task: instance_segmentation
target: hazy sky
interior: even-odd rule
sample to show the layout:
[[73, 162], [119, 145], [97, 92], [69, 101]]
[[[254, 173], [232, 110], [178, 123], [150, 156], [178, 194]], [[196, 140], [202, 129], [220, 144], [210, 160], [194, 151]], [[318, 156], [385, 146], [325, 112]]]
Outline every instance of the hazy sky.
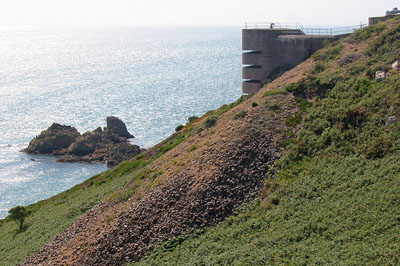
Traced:
[[368, 17], [383, 15], [385, 11], [396, 6], [400, 7], [400, 1], [389, 0], [306, 0], [214, 0], [73, 0], [0, 0], [0, 27], [28, 27], [98, 25], [242, 25], [247, 21], [262, 21], [299, 22], [305, 25], [351, 25], [366, 22]]

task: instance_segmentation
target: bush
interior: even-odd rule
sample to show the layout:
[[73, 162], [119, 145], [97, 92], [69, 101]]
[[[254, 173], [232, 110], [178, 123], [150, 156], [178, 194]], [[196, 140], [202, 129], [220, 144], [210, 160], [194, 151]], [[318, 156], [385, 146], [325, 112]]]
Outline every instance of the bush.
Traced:
[[254, 102], [252, 102], [252, 107], [254, 108], [258, 106], [258, 103]]
[[327, 61], [335, 59], [341, 52], [343, 48], [343, 45], [339, 42], [335, 42], [333, 43], [332, 43], [325, 48], [316, 52], [312, 57], [316, 60], [319, 61]]
[[350, 36], [350, 40], [356, 42], [358, 42], [366, 40], [379, 33], [386, 29], [386, 25], [382, 24], [377, 24], [377, 25], [366, 27], [362, 29], [359, 30]]
[[187, 121], [192, 122], [198, 119], [200, 117], [194, 116], [192, 116], [187, 119], [189, 120]]
[[240, 112], [235, 114], [234, 117], [235, 121], [237, 119], [241, 119], [245, 117], [247, 114], [247, 110], [244, 110]]
[[197, 149], [197, 145], [193, 145], [187, 150], [190, 152], [192, 152], [196, 150]]
[[297, 94], [304, 93], [305, 91], [305, 87], [304, 83], [298, 83], [300, 84], [295, 83], [291, 83], [285, 87], [284, 90], [290, 93]]
[[181, 124], [179, 125], [175, 128], [175, 131], [178, 132], [183, 129], [184, 126]]
[[323, 63], [319, 62], [318, 62], [311, 71], [312, 74], [318, 74], [324, 71], [326, 67], [325, 66]]
[[294, 127], [298, 124], [300, 124], [301, 120], [301, 116], [300, 114], [296, 114], [296, 115], [291, 117], [287, 117], [285, 121], [288, 126]]
[[383, 158], [390, 150], [391, 146], [391, 142], [386, 140], [381, 139], [377, 139], [379, 140], [374, 141], [370, 147], [368, 149], [365, 156], [366, 156], [367, 159], [374, 159]]
[[8, 211], [9, 214], [10, 212], [10, 218], [16, 222], [19, 227], [19, 231], [22, 231], [24, 228], [24, 223], [27, 216], [29, 216], [30, 212], [31, 211], [26, 210], [25, 207], [21, 206], [16, 206]]
[[279, 112], [281, 108], [279, 104], [280, 103], [274, 102], [272, 102], [268, 104], [268, 108], [275, 112]]
[[285, 89], [287, 92], [291, 93], [296, 96], [299, 96], [305, 98], [312, 98], [318, 96], [323, 99], [329, 91], [335, 86], [337, 81], [337, 77], [333, 76], [328, 78], [322, 78], [310, 77], [306, 80], [302, 82], [298, 83], [292, 83], [286, 86]]
[[305, 99], [297, 97], [295, 97], [296, 102], [299, 107], [302, 111], [306, 111], [307, 109], [308, 108], [312, 106], [312, 104]]
[[212, 127], [216, 124], [217, 118], [215, 117], [208, 117], [205, 123], [205, 127], [207, 128], [211, 128]]

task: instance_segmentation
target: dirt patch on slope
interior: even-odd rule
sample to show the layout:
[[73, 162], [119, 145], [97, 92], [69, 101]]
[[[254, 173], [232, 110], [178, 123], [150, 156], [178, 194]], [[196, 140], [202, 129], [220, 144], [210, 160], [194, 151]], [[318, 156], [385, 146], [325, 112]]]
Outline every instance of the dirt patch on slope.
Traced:
[[[162, 182], [152, 189], [140, 200], [116, 204], [105, 202], [97, 206], [81, 217], [65, 231], [31, 257], [27, 258], [23, 265], [119, 265], [133, 261], [137, 261], [164, 241], [198, 227], [215, 225], [233, 213], [236, 209], [257, 196], [267, 175], [268, 170], [281, 155], [281, 142], [286, 137], [289, 130], [285, 122], [286, 118], [299, 112], [292, 94], [263, 97], [265, 90], [280, 88], [303, 77], [305, 72], [313, 66], [313, 62], [307, 61], [293, 70], [286, 73], [262, 90], [252, 98], [224, 114], [217, 122], [216, 126], [188, 139], [152, 163], [149, 167], [165, 172]], [[171, 159], [183, 163], [179, 169], [171, 169]], [[271, 110], [267, 105], [271, 101], [280, 106], [279, 110]], [[238, 112], [247, 112], [243, 118], [233, 119]], [[194, 143], [199, 148], [189, 153], [189, 149]], [[252, 102], [257, 102], [259, 106], [252, 108]]]

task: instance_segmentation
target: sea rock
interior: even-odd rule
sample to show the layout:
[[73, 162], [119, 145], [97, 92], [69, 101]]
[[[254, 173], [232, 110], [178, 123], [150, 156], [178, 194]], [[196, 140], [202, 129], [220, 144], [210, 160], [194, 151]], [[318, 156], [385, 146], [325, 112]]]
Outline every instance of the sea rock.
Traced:
[[109, 156], [105, 156], [105, 160], [107, 161], [107, 167], [112, 168], [118, 164], [122, 161], [130, 159], [139, 154], [140, 154], [141, 150], [139, 146], [126, 143], [121, 143], [114, 145], [108, 150], [107, 155]]
[[78, 156], [84, 156], [94, 152], [96, 149], [96, 145], [101, 143], [102, 142], [101, 133], [89, 132], [84, 134], [80, 137], [75, 140], [75, 142], [70, 145], [67, 151], [70, 154]]
[[34, 154], [45, 154], [58, 155], [64, 149], [68, 148], [80, 135], [80, 133], [74, 127], [62, 125], [54, 123], [47, 129], [42, 131], [40, 135], [31, 140], [28, 146], [23, 152]]
[[97, 129], [92, 132], [102, 133], [103, 131], [101, 127], [98, 127]]
[[104, 130], [100, 127], [93, 131], [89, 131], [81, 135], [75, 128], [69, 126], [65, 126], [54, 123], [51, 127], [44, 131], [37, 137], [32, 140], [27, 148], [23, 151], [27, 153], [40, 154], [44, 154], [62, 156], [56, 161], [61, 162], [82, 162], [86, 163], [95, 162], [105, 163], [112, 168], [124, 160], [128, 160], [137, 155], [142, 151], [138, 145], [133, 145], [126, 139], [134, 137], [128, 132], [124, 123], [119, 119], [115, 117], [107, 117], [107, 126]]
[[134, 136], [129, 133], [125, 125], [119, 118], [111, 116], [106, 118], [107, 126], [105, 130], [115, 134], [121, 137], [128, 138], [134, 138]]

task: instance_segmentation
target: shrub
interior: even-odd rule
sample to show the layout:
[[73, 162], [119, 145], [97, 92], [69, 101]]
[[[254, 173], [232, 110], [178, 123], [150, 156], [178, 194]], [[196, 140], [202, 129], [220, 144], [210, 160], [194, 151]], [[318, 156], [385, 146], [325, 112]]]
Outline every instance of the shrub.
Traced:
[[275, 112], [279, 112], [281, 108], [279, 104], [275, 102], [272, 102], [268, 104], [268, 108]]
[[296, 102], [299, 107], [302, 111], [304, 111], [308, 108], [312, 106], [312, 104], [305, 99], [299, 97], [295, 97]]
[[[398, 26], [391, 28], [391, 29], [384, 32], [380, 37], [375, 39], [369, 46], [366, 51], [366, 54], [370, 56], [383, 55], [387, 56], [390, 52], [400, 48], [400, 46], [399, 42], [400, 36], [398, 33], [400, 30], [400, 25], [396, 25]], [[390, 58], [391, 62], [394, 58]]]
[[366, 155], [365, 155], [367, 159], [374, 159], [383, 158], [390, 150], [391, 146], [391, 142], [386, 140], [381, 139], [377, 139], [379, 140], [374, 141], [371, 146], [367, 149]]
[[247, 114], [247, 110], [244, 110], [240, 112], [235, 114], [234, 117], [234, 119], [240, 119], [244, 118]]
[[294, 127], [301, 122], [301, 116], [300, 114], [296, 114], [296, 115], [291, 117], [287, 117], [285, 121], [287, 125]]
[[324, 71], [325, 69], [325, 65], [323, 63], [319, 62], [318, 62], [311, 71], [312, 74], [318, 74]]
[[285, 147], [286, 147], [290, 145], [295, 143], [295, 139], [293, 138], [288, 138], [284, 140], [283, 139], [282, 146]]
[[382, 24], [377, 24], [377, 25], [366, 27], [357, 31], [353, 34], [350, 36], [350, 40], [356, 42], [358, 42], [369, 39], [370, 38], [378, 33], [382, 32], [386, 27], [386, 25]]
[[198, 119], [200, 117], [194, 116], [192, 116], [187, 119], [189, 120], [187, 121], [192, 122]]
[[175, 128], [175, 131], [178, 132], [182, 130], [184, 126], [181, 124], [179, 125]]
[[284, 90], [290, 93], [297, 94], [304, 93], [305, 91], [305, 86], [303, 84], [305, 83], [296, 84], [298, 83], [291, 83], [285, 87]]
[[311, 98], [317, 96], [324, 98], [329, 91], [335, 86], [337, 81], [335, 77], [323, 78], [309, 77], [308, 79], [302, 82], [298, 83], [292, 83], [286, 86], [285, 89], [286, 91], [298, 96], [305, 98]]
[[254, 108], [258, 106], [258, 103], [254, 102], [252, 102], [252, 107]]
[[26, 208], [22, 206], [16, 206], [8, 211], [9, 214], [10, 212], [10, 218], [16, 222], [19, 227], [19, 231], [22, 231], [24, 228], [24, 223], [27, 216], [29, 216], [30, 212], [31, 211], [26, 210]]
[[332, 43], [325, 48], [318, 51], [312, 56], [315, 60], [320, 61], [327, 61], [335, 59], [341, 52], [343, 48], [343, 45], [339, 42], [335, 42], [333, 43]]
[[190, 152], [192, 152], [197, 149], [197, 146], [196, 145], [192, 145], [188, 150]]
[[212, 127], [216, 124], [217, 118], [215, 117], [208, 117], [205, 123], [205, 127], [207, 128], [211, 128]]

